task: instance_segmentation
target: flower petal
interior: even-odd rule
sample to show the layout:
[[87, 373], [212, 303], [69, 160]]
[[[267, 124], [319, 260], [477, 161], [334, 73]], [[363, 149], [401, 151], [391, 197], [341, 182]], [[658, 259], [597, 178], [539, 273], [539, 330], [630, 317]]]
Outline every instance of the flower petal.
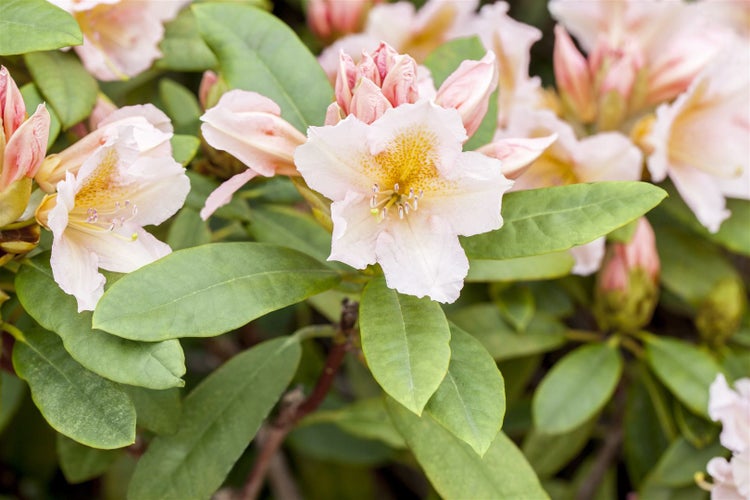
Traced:
[[601, 237], [586, 244], [571, 248], [570, 251], [576, 261], [571, 271], [573, 274], [585, 276], [596, 272], [601, 266], [605, 253], [605, 238]]
[[725, 200], [723, 194], [717, 185], [713, 176], [689, 166], [678, 167], [674, 165], [669, 174], [674, 184], [684, 201], [694, 213], [699, 221], [711, 232], [716, 232], [723, 221], [729, 217], [730, 211], [726, 209]]
[[[126, 224], [114, 231], [108, 232], [86, 233], [84, 245], [88, 251], [95, 253], [98, 257], [98, 267], [115, 272], [128, 273], [171, 253], [171, 248], [140, 227], [134, 224]], [[77, 231], [71, 227], [70, 233]]]
[[340, 261], [358, 269], [362, 269], [376, 262], [375, 242], [379, 231], [378, 218], [370, 212], [369, 198], [359, 193], [349, 192], [343, 200], [333, 202], [331, 206], [331, 215], [333, 226], [331, 253], [328, 260]]
[[257, 172], [251, 169], [250, 169], [235, 175], [228, 180], [224, 182], [210, 194], [206, 200], [204, 207], [200, 210], [200, 216], [203, 220], [207, 220], [217, 209], [229, 203], [233, 194], [258, 174]]
[[88, 249], [85, 244], [75, 240], [76, 232], [67, 232], [53, 240], [50, 262], [55, 280], [63, 291], [76, 297], [79, 312], [86, 310], [93, 310], [102, 294], [105, 281], [104, 276], [98, 272], [99, 259], [96, 254]]
[[388, 286], [400, 292], [420, 297], [427, 296], [438, 302], [451, 303], [457, 299], [463, 286], [463, 281], [468, 272], [469, 264], [466, 255], [449, 223], [436, 216], [425, 218], [411, 216], [388, 225], [387, 229], [378, 235], [376, 246], [377, 259], [383, 269]]

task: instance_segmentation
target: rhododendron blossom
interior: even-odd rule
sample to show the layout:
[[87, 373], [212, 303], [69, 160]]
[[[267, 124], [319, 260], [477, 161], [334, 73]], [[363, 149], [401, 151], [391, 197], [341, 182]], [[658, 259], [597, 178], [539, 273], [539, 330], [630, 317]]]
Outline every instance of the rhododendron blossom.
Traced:
[[52, 3], [74, 15], [83, 33], [84, 43], [74, 48], [87, 70], [98, 79], [105, 81], [124, 79], [138, 74], [149, 68], [155, 59], [161, 56], [158, 46], [164, 34], [163, 23], [174, 18], [182, 7], [190, 0], [48, 0]]
[[499, 161], [475, 152], [461, 152], [461, 146], [467, 136], [457, 110], [439, 107], [428, 100], [388, 109], [380, 119], [368, 125], [351, 115], [334, 126], [310, 127], [307, 142], [295, 151], [295, 162], [307, 184], [332, 200], [331, 211], [333, 231], [330, 259], [340, 261], [360, 269], [379, 262], [384, 272], [388, 286], [406, 294], [429, 297], [440, 302], [452, 302], [457, 299], [468, 271], [468, 260], [458, 241], [458, 235], [472, 235], [499, 228], [503, 224], [500, 213], [502, 194], [513, 184], [501, 174]]
[[105, 277], [98, 272], [98, 268], [116, 272], [130, 272], [171, 252], [169, 247], [144, 230], [143, 226], [161, 223], [174, 214], [183, 204], [189, 190], [189, 181], [182, 167], [169, 154], [158, 156], [143, 155], [137, 134], [143, 131], [133, 124], [124, 124], [108, 130], [102, 141], [77, 169], [65, 171], [63, 179], [56, 184], [56, 193], [46, 195], [35, 213], [38, 222], [53, 232], [51, 263], [54, 279], [65, 292], [76, 297], [79, 311], [94, 309], [103, 292]]

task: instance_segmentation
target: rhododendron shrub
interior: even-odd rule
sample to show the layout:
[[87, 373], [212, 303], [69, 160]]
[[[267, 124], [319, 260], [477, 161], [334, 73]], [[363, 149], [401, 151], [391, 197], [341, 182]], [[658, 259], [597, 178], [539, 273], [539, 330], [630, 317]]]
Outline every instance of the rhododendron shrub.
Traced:
[[454, 499], [635, 498], [750, 498], [749, 459], [750, 314], [747, 307], [750, 254], [750, 66], [745, 2], [683, 1], [363, 1], [9, 0], [0, 3], [0, 496], [14, 498], [439, 498]]

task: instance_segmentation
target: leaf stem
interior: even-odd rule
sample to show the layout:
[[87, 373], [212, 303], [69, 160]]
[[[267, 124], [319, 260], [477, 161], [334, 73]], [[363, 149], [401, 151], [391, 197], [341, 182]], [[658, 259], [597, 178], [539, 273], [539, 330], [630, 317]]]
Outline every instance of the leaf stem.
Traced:
[[259, 433], [257, 440], [261, 448], [240, 496], [241, 500], [253, 500], [257, 498], [264, 483], [265, 478], [274, 457], [281, 446], [286, 436], [303, 417], [316, 410], [325, 398], [333, 383], [336, 374], [341, 366], [345, 356], [351, 346], [351, 339], [357, 319], [358, 311], [358, 303], [344, 299], [339, 324], [334, 339], [334, 344], [328, 355], [325, 365], [312, 392], [307, 398], [303, 399], [299, 390], [293, 390], [286, 394], [282, 400], [282, 407], [278, 415], [271, 423], [264, 426]]

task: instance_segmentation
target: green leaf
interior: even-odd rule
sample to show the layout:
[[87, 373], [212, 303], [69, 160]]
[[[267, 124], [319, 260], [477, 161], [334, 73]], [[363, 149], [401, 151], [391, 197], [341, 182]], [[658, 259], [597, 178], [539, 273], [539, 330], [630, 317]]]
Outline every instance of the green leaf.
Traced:
[[129, 498], [152, 498], [180, 500], [198, 498], [208, 498], [219, 488], [235, 462], [243, 452], [293, 376], [300, 358], [300, 346], [294, 337], [270, 340], [234, 357], [206, 378], [185, 400], [178, 430], [175, 434], [158, 436], [151, 442], [147, 451], [140, 459], [132, 478], [128, 493]]
[[576, 349], [557, 362], [542, 380], [533, 397], [532, 404], [532, 412], [536, 428], [542, 432], [550, 434], [559, 434], [575, 429], [599, 412], [612, 395], [622, 372], [622, 360], [617, 349], [609, 344], [590, 344]]
[[408, 411], [393, 400], [388, 399], [386, 406], [395, 425], [404, 438], [435, 489], [445, 499], [544, 499], [549, 498], [541, 486], [533, 470], [517, 447], [500, 431], [482, 458], [465, 443], [446, 430], [427, 413], [419, 417]]
[[205, 337], [218, 335], [237, 328], [270, 312], [301, 301], [310, 296], [333, 287], [340, 281], [338, 275], [310, 257], [290, 249], [260, 243], [237, 242], [211, 244], [180, 250], [124, 276], [107, 290], [98, 305], [93, 317], [93, 326], [131, 340], [156, 341], [180, 337]]
[[[34, 113], [38, 105], [45, 102], [34, 83], [28, 83], [20, 88], [26, 107], [27, 113], [30, 115]], [[53, 145], [62, 128], [59, 120], [53, 109], [47, 109], [50, 116], [50, 125], [47, 149], [49, 150]]]
[[182, 409], [182, 402], [180, 398], [180, 389], [155, 390], [130, 386], [122, 386], [133, 402], [137, 412], [137, 425], [157, 434], [173, 434], [177, 429]]
[[25, 331], [25, 342], [16, 341], [13, 353], [13, 365], [16, 373], [28, 383], [34, 402], [50, 425], [59, 432], [87, 446], [105, 449], [119, 448], [132, 444], [135, 440], [136, 413], [130, 399], [117, 385], [94, 374], [83, 368], [70, 357], [57, 336], [42, 330]]
[[171, 120], [173, 125], [175, 134], [185, 134], [193, 136], [198, 135], [200, 127], [200, 117], [202, 113], [200, 106], [196, 97], [191, 91], [182, 85], [168, 78], [163, 78], [159, 80], [159, 97], [163, 104], [164, 110]]
[[87, 118], [90, 114], [96, 102], [98, 89], [96, 80], [88, 73], [74, 53], [55, 51], [53, 52], [37, 52], [25, 54], [24, 60], [38, 88], [61, 122], [64, 130]]
[[370, 280], [363, 293], [360, 308], [360, 325], [362, 349], [373, 376], [387, 393], [416, 414], [421, 414], [424, 407], [447, 373], [451, 355], [449, 344], [450, 338], [450, 328], [440, 305], [427, 298], [418, 299], [412, 296], [402, 295], [388, 288], [383, 277]]
[[565, 328], [562, 323], [541, 313], [536, 314], [526, 328], [525, 332], [521, 334], [515, 331], [503, 318], [497, 306], [491, 303], [480, 303], [465, 307], [451, 313], [450, 320], [482, 342], [484, 346], [495, 360], [505, 360], [553, 350], [565, 343]]
[[[511, 324], [516, 331], [520, 333], [524, 333], [528, 325], [535, 315], [536, 309], [535, 299], [531, 290], [528, 286], [520, 285], [506, 287], [491, 294], [493, 301], [497, 306], [504, 320]], [[496, 289], [491, 286], [491, 290]]]
[[425, 408], [426, 412], [458, 438], [467, 443], [480, 456], [484, 455], [500, 430], [505, 412], [505, 397], [503, 377], [493, 359], [479, 341], [454, 325], [450, 325], [451, 337], [450, 342], [451, 358], [447, 374]]
[[177, 71], [203, 71], [217, 66], [218, 62], [211, 51], [200, 36], [194, 14], [191, 9], [187, 8], [181, 11], [175, 19], [165, 25], [164, 37], [160, 43], [159, 47], [163, 55], [154, 65], [158, 68]]
[[650, 475], [649, 481], [655, 484], [674, 487], [686, 486], [694, 483], [694, 473], [704, 470], [708, 461], [717, 456], [725, 456], [729, 453], [716, 441], [712, 445], [701, 449], [693, 446], [683, 438], [677, 438], [664, 453]]
[[462, 245], [470, 259], [499, 260], [537, 255], [565, 250], [575, 246], [587, 243], [626, 224], [647, 212], [659, 203], [667, 194], [661, 189], [646, 182], [598, 182], [512, 192], [503, 196], [503, 211], [504, 225], [500, 229], [471, 237], [462, 237]]
[[47, 50], [52, 50], [68, 46], [79, 45], [83, 42], [82, 34], [76, 21], [69, 13], [44, 0], [1, 0], [0, 8], [0, 56]]
[[700, 416], [708, 417], [708, 406], [709, 388], [717, 374], [721, 372], [721, 368], [717, 361], [707, 353], [688, 343], [679, 340], [648, 335], [644, 337], [646, 344], [646, 359], [650, 367], [662, 383], [690, 410]]
[[200, 141], [198, 138], [191, 135], [187, 135], [175, 134], [170, 140], [172, 148], [172, 155], [177, 162], [186, 167], [190, 163], [197, 153], [200, 146]]
[[184, 355], [179, 342], [174, 340], [156, 343], [141, 343], [123, 339], [91, 328], [92, 313], [87, 311], [78, 314], [75, 298], [64, 293], [54, 280], [49, 264], [49, 253], [27, 261], [17, 274], [15, 285], [19, 300], [29, 314], [44, 328], [54, 332], [61, 338], [68, 353], [86, 368], [115, 382], [158, 389], [185, 385], [181, 378], [185, 374]]
[[174, 250], [193, 247], [211, 242], [212, 237], [208, 222], [201, 219], [198, 212], [188, 207], [184, 207], [178, 213], [171, 225], [166, 242]]
[[564, 251], [540, 255], [500, 260], [491, 260], [471, 259], [470, 268], [465, 281], [470, 282], [503, 281], [544, 280], [558, 278], [569, 274], [574, 264], [574, 259], [568, 251]]
[[522, 450], [525, 456], [538, 475], [543, 478], [553, 476], [581, 451], [588, 441], [595, 427], [596, 419], [593, 419], [567, 433], [551, 435], [543, 433], [533, 428], [523, 441]]
[[229, 86], [257, 92], [273, 100], [280, 106], [282, 117], [304, 133], [309, 125], [320, 125], [324, 122], [326, 107], [334, 100], [331, 86], [319, 63], [288, 26], [273, 15], [258, 9], [241, 5], [216, 3], [192, 6], [201, 35], [217, 57], [222, 74]]
[[23, 399], [26, 392], [26, 384], [18, 378], [9, 373], [2, 371], [0, 374], [0, 434], [13, 417], [18, 409]]
[[88, 447], [68, 438], [61, 434], [57, 434], [56, 443], [56, 449], [59, 459], [60, 467], [67, 481], [72, 484], [80, 483], [92, 479], [101, 475], [106, 472], [122, 452], [118, 450], [105, 450]]

